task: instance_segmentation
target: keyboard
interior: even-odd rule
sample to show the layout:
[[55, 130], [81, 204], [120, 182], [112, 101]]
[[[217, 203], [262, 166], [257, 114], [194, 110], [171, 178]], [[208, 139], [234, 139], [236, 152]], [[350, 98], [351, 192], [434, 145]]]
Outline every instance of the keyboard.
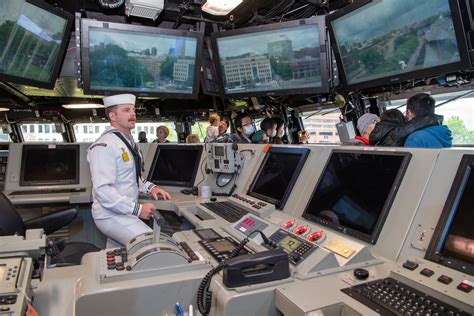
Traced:
[[10, 192], [9, 195], [27, 195], [44, 194], [48, 194], [67, 193], [71, 193], [84, 192], [87, 190], [84, 188], [66, 188], [62, 189], [42, 189], [34, 190], [16, 191]]
[[341, 291], [348, 295], [382, 315], [442, 315], [465, 316], [472, 315], [435, 298], [392, 278], [387, 278], [378, 280], [343, 289]]
[[221, 217], [232, 223], [236, 222], [248, 213], [246, 210], [230, 202], [225, 201], [223, 202], [200, 203], [205, 207]]

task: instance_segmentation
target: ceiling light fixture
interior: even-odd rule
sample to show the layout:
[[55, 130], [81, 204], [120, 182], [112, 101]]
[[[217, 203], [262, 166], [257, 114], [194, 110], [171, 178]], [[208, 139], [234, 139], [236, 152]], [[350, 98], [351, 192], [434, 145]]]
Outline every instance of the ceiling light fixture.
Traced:
[[217, 16], [225, 16], [227, 15], [243, 2], [243, 0], [207, 0], [202, 6], [201, 10], [209, 14]]
[[92, 109], [103, 108], [104, 106], [100, 104], [65, 104], [61, 106], [66, 109]]

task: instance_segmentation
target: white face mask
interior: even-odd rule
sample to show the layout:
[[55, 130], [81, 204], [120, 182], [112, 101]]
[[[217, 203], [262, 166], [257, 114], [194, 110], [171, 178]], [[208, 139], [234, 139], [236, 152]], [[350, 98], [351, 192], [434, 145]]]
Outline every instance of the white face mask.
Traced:
[[279, 129], [281, 130], [278, 130], [277, 136], [281, 138], [284, 134], [284, 130], [283, 129]]
[[244, 134], [249, 135], [253, 134], [255, 131], [255, 129], [253, 125], [248, 125], [243, 127]]
[[273, 137], [275, 137], [277, 135], [277, 131], [276, 130], [272, 130], [271, 134], [268, 136]]

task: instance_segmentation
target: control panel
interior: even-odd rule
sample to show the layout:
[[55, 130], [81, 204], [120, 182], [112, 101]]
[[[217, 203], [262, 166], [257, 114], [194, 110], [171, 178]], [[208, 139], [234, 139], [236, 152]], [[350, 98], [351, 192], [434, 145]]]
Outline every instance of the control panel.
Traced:
[[265, 217], [275, 210], [275, 206], [266, 202], [261, 201], [247, 196], [245, 195], [234, 194], [228, 199], [231, 201], [240, 205], [242, 205], [247, 208], [252, 212], [255, 214], [259, 214], [261, 217]]
[[32, 258], [0, 258], [0, 314], [15, 315], [24, 315], [27, 307], [27, 298], [32, 296], [31, 286], [30, 286], [32, 270]]
[[207, 167], [214, 172], [229, 174], [232, 174], [238, 172], [242, 165], [242, 162], [240, 157], [233, 148], [235, 146], [231, 143], [206, 143], [206, 150], [208, 157], [207, 163]]
[[280, 229], [268, 238], [274, 242], [282, 249], [288, 253], [289, 259], [292, 264], [296, 265], [308, 257], [317, 247], [317, 246], [309, 242], [282, 229]]
[[424, 259], [414, 257], [404, 260], [393, 272], [393, 274], [398, 275], [406, 279], [414, 280], [419, 284], [449, 297], [465, 304], [465, 305], [470, 307], [469, 314], [474, 310], [472, 303], [474, 300], [474, 293], [473, 289], [474, 285], [474, 277], [467, 274], [437, 264]]
[[[248, 236], [252, 234], [256, 231], [263, 231], [268, 225], [261, 220], [257, 218], [254, 216], [249, 215], [245, 217], [239, 222], [234, 225], [234, 229], [235, 229], [242, 233], [246, 236]], [[253, 238], [256, 235], [252, 235]]]
[[322, 230], [320, 230], [312, 231], [311, 227], [308, 225], [298, 225], [298, 223], [296, 219], [289, 219], [291, 220], [287, 220], [280, 224], [280, 227], [285, 230], [288, 231], [292, 232], [296, 235], [305, 236], [306, 240], [307, 240], [314, 243], [318, 243], [322, 242], [325, 238], [326, 236]]
[[[212, 229], [206, 229], [202, 230], [198, 230], [194, 231], [202, 240], [199, 241], [199, 244], [212, 256], [219, 262], [228, 259], [234, 250], [238, 247], [238, 243], [230, 237], [223, 237], [218, 234]], [[243, 255], [249, 253], [246, 249], [242, 249], [239, 253], [239, 255]]]

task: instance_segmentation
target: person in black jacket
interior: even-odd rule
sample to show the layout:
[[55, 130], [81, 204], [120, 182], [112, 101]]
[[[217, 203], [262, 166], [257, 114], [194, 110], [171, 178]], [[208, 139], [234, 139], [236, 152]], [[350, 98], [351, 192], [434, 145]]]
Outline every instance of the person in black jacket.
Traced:
[[381, 146], [403, 147], [406, 137], [413, 132], [430, 126], [439, 125], [442, 123], [443, 117], [438, 115], [434, 115], [426, 116], [420, 119], [414, 119], [407, 122], [402, 112], [397, 109], [391, 109], [382, 113], [380, 117], [381, 121], [377, 123], [370, 135], [369, 139], [370, 145]]

